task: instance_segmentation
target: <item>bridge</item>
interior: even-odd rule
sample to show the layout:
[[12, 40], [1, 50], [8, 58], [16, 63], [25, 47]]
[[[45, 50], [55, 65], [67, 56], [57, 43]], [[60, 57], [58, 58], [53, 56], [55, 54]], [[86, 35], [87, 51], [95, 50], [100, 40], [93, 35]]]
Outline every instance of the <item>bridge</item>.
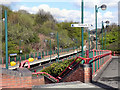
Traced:
[[[84, 58], [80, 57], [80, 53], [82, 52], [79, 52], [79, 56], [76, 55], [76, 52], [73, 52], [66, 54], [61, 55], [60, 57], [64, 57], [64, 55], [67, 56], [65, 55], [75, 54], [76, 56], [73, 62], [71, 62], [71, 64], [56, 77], [54, 77], [47, 73], [43, 72], [32, 72], [32, 77], [34, 76], [33, 80], [32, 78], [31, 80], [35, 83], [30, 83], [25, 86], [23, 85], [25, 87], [31, 87], [31, 85], [34, 85], [33, 89], [40, 88], [44, 88], [42, 87], [49, 88], [61, 88], [59, 87], [68, 88], [69, 86], [73, 86], [74, 88], [113, 88], [118, 88], [118, 84], [119, 78], [117, 71], [118, 71], [118, 66], [119, 61], [117, 56], [112, 56], [112, 52], [108, 50], [94, 50], [94, 49], [89, 52], [89, 57], [87, 53], [87, 51], [85, 54], [87, 58]], [[4, 75], [10, 75], [8, 76], [14, 75], [12, 74], [13, 72], [15, 76], [16, 74], [17, 75], [20, 73], [27, 78], [28, 77], [27, 72], [31, 73], [29, 72], [31, 71], [25, 69], [25, 73], [24, 70], [23, 64], [26, 63], [25, 66], [28, 66], [29, 69], [32, 64], [33, 63], [37, 63], [42, 61], [39, 61], [30, 63], [27, 64], [28, 61], [25, 62], [22, 62], [21, 66], [16, 68], [18, 68], [19, 69], [9, 70], [11, 71], [3, 69]], [[46, 76], [41, 76], [44, 78], [42, 78], [38, 76], [37, 77], [33, 75], [40, 75], [44, 74]], [[75, 77], [75, 75], [80, 76], [77, 78], [69, 78], [71, 77]], [[7, 85], [4, 87], [10, 87], [11, 84]], [[80, 59], [77, 63], [76, 62], [77, 59]], [[77, 70], [81, 70], [80, 71], [78, 74]], [[47, 85], [44, 83], [47, 83], [49, 82], [49, 86], [48, 83]], [[55, 84], [50, 84], [51, 82]], [[55, 57], [51, 57], [54, 58], [55, 60]], [[47, 59], [46, 59], [46, 60], [50, 61]], [[45, 84], [45, 85], [41, 85], [44, 84]], [[45, 81], [44, 79], [45, 77]], [[5, 80], [4, 78], [3, 80]], [[19, 76], [16, 76], [17, 77]], [[67, 83], [68, 82], [70, 83]], [[17, 84], [16, 85], [17, 87]], [[59, 85], [61, 86], [58, 86]], [[87, 84], [87, 87], [86, 86]]]

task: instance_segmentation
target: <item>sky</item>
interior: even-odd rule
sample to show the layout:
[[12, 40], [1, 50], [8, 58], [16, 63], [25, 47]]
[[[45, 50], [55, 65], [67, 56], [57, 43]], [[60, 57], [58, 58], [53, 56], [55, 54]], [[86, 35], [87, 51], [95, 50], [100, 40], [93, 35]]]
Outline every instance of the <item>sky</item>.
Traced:
[[[47, 12], [50, 12], [58, 22], [71, 21], [77, 22], [81, 23], [81, 0], [34, 0], [34, 3], [33, 0], [0, 0], [0, 4], [8, 5], [13, 11], [24, 10], [25, 10], [32, 14], [36, 14], [39, 10], [40, 9], [42, 9]], [[84, 23], [91, 24], [94, 26], [89, 28], [94, 29], [95, 27], [95, 6], [96, 4], [99, 8], [102, 4], [106, 4], [107, 5], [107, 9], [105, 11], [101, 10], [101, 8], [98, 9], [98, 28], [101, 28], [101, 22], [103, 21], [105, 22], [106, 20], [110, 21], [111, 24], [114, 23], [118, 24], [118, 4], [119, 0], [84, 0]]]

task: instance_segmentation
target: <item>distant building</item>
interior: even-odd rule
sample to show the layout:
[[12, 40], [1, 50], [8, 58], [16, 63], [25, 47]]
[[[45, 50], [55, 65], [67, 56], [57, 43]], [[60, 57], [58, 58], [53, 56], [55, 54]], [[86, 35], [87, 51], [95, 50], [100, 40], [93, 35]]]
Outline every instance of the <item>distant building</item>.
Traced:
[[118, 3], [118, 24], [120, 27], [120, 0]]

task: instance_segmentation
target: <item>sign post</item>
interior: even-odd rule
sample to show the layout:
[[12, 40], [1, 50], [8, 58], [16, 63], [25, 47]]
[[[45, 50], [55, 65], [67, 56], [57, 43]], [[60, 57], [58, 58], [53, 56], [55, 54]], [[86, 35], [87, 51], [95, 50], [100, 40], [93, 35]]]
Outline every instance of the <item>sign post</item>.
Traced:
[[[80, 28], [88, 27], [92, 27], [94, 25], [90, 24], [71, 24], [71, 27], [82, 27]], [[83, 53], [84, 55], [83, 51], [83, 47], [84, 45], [83, 42], [84, 44], [83, 32], [82, 33], [82, 57], [84, 57]]]

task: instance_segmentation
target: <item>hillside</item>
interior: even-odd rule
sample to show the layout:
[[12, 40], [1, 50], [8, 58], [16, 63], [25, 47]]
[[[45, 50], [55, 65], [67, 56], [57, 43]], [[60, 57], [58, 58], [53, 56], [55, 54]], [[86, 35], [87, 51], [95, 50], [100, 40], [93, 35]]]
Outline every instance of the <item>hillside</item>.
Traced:
[[[49, 50], [50, 45], [49, 43], [51, 38], [52, 48], [54, 50], [57, 45], [57, 33], [58, 31], [59, 39], [59, 46], [62, 48], [66, 48], [76, 46], [80, 46], [81, 40], [81, 28], [75, 28], [71, 27], [71, 24], [76, 22], [70, 22], [64, 21], [66, 22], [60, 22], [56, 21], [52, 15], [48, 12], [46, 12], [43, 10], [39, 10], [37, 14], [31, 14], [24, 10], [21, 10], [14, 12], [8, 7], [4, 6], [1, 7], [3, 7], [2, 12], [3, 19], [4, 17], [4, 10], [7, 10], [8, 22], [8, 54], [13, 53], [19, 53], [20, 46], [23, 51], [23, 54], [33, 52], [37, 52], [43, 50]], [[2, 26], [3, 27], [2, 34], [2, 49], [3, 57], [5, 54], [5, 24], [3, 21]], [[84, 32], [84, 38], [86, 41], [87, 37], [87, 32]], [[51, 33], [55, 34], [51, 37], [50, 33]], [[45, 43], [45, 38], [48, 42]]]

